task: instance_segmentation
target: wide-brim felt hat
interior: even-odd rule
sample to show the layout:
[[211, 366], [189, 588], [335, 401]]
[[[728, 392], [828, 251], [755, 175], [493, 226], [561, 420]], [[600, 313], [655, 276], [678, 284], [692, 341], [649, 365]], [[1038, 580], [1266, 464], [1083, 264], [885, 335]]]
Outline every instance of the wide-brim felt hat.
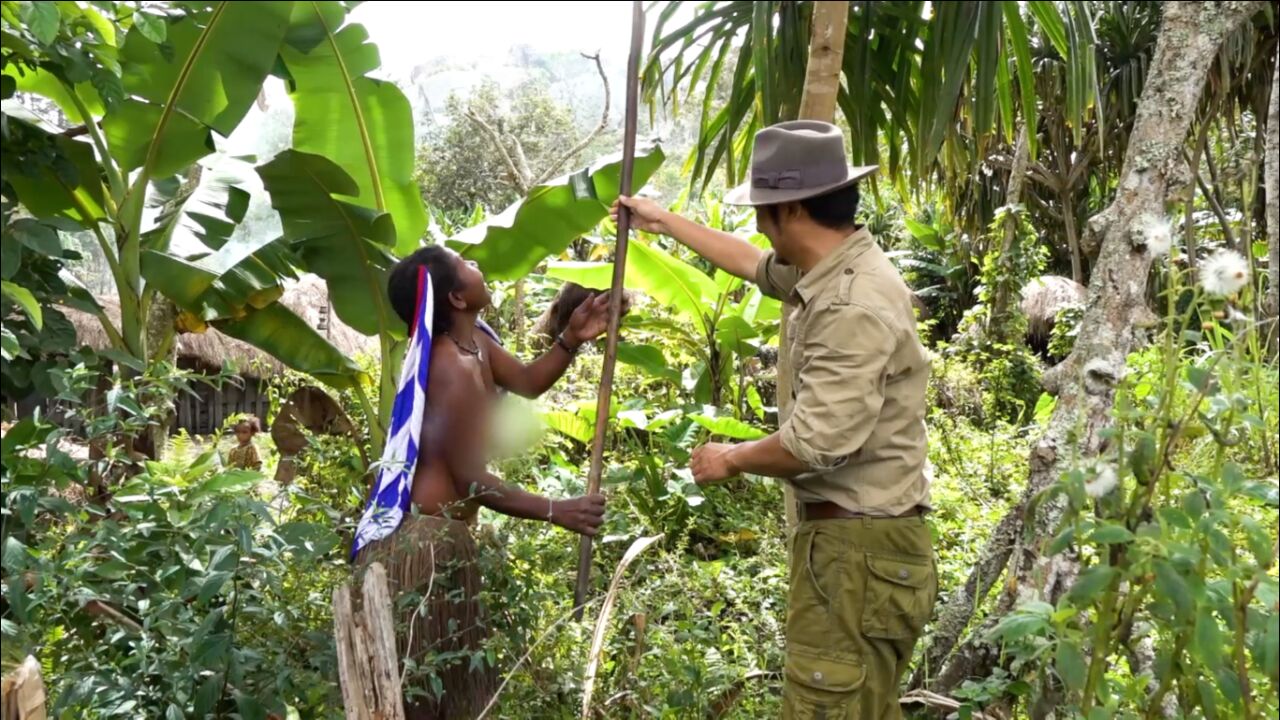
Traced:
[[723, 201], [729, 205], [748, 206], [771, 205], [798, 201], [827, 194], [851, 185], [875, 172], [878, 166], [855, 166], [847, 164], [842, 133], [836, 126], [826, 122], [801, 120], [780, 123], [760, 130], [754, 139], [750, 179], [727, 193]]

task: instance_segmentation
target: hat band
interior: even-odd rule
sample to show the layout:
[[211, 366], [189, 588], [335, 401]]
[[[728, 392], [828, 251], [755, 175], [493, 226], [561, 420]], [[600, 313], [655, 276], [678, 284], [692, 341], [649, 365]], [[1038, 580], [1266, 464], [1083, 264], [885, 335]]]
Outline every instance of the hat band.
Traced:
[[847, 177], [847, 168], [841, 167], [827, 167], [819, 169], [811, 168], [807, 170], [793, 169], [774, 171], [757, 171], [752, 173], [752, 187], [760, 189], [779, 189], [794, 190], [812, 187], [821, 187], [844, 181]]

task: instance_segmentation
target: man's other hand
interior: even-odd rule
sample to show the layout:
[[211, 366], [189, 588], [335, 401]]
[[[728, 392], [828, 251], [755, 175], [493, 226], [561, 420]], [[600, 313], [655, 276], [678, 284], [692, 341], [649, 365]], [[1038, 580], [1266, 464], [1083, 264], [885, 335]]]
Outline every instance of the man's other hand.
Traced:
[[731, 444], [715, 443], [707, 443], [695, 449], [691, 457], [690, 467], [696, 483], [701, 486], [717, 484], [741, 473], [732, 461], [732, 452], [735, 446]]

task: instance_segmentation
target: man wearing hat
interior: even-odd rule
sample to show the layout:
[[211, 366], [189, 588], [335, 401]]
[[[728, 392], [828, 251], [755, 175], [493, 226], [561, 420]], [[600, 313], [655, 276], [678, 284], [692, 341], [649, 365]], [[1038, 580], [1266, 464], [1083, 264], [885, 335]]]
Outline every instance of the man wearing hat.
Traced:
[[758, 229], [773, 245], [767, 252], [731, 234], [701, 226], [642, 198], [621, 198], [639, 229], [671, 236], [729, 273], [756, 282], [765, 294], [787, 301], [791, 336], [784, 347], [793, 386], [789, 397], [779, 398], [781, 429], [761, 440], [736, 444], [709, 443], [695, 450], [690, 465], [698, 484], [713, 484], [744, 473], [782, 478], [794, 487], [800, 521], [792, 537], [783, 717], [898, 718], [898, 686], [935, 601], [936, 583], [931, 536], [922, 514], [928, 509], [925, 410], [929, 359], [917, 335], [910, 290], [866, 228], [855, 222], [859, 196], [856, 182], [876, 169], [847, 165], [840, 130], [828, 123], [795, 120], [766, 128], [755, 137], [750, 181], [727, 194], [726, 203], [756, 207]]

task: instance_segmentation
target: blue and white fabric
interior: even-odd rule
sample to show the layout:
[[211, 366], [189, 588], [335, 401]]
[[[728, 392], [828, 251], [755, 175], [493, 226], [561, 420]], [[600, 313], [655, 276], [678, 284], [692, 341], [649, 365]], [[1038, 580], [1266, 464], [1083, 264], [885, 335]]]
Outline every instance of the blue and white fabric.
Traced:
[[388, 537], [400, 526], [410, 509], [412, 482], [420, 452], [419, 443], [425, 410], [432, 342], [433, 290], [428, 272], [424, 266], [419, 271], [415, 321], [410, 329], [410, 338], [393, 404], [390, 429], [378, 469], [373, 493], [357, 527], [352, 552], [353, 559], [366, 544]]

